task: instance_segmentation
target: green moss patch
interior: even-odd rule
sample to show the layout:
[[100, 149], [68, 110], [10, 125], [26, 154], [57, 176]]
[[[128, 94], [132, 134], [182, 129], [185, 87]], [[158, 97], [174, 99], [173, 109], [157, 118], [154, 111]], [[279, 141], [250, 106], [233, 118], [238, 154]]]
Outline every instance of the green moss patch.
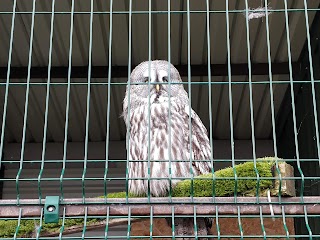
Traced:
[[[192, 195], [192, 191], [194, 197], [209, 197], [214, 195], [219, 197], [224, 196], [230, 196], [235, 194], [240, 195], [255, 195], [258, 190], [259, 195], [263, 193], [265, 189], [272, 188], [272, 173], [271, 168], [275, 161], [268, 161], [264, 162], [256, 162], [256, 170], [252, 161], [237, 165], [234, 169], [231, 167], [217, 171], [213, 174], [211, 173], [195, 177], [193, 181], [189, 180], [185, 180], [178, 183], [173, 190], [173, 197], [188, 197]], [[259, 179], [257, 182], [257, 174], [261, 177], [270, 179]]]

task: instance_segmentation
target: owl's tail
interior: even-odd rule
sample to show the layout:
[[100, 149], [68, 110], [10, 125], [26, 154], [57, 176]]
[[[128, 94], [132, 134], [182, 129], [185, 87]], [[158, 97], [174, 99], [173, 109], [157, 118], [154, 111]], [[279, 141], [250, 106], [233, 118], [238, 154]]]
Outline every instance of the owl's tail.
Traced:
[[[211, 229], [212, 225], [212, 220], [213, 219], [209, 218], [198, 217], [196, 220], [197, 227], [197, 231], [195, 231], [194, 220], [194, 218], [189, 218], [175, 217], [174, 220], [174, 233], [176, 238], [174, 239], [183, 240], [188, 240], [195, 239], [196, 234], [197, 235], [199, 240], [213, 240], [213, 238], [211, 237], [207, 237], [208, 235], [212, 235]], [[172, 227], [172, 219], [170, 218], [166, 218], [167, 222], [170, 227]], [[182, 237], [185, 236], [187, 237]]]

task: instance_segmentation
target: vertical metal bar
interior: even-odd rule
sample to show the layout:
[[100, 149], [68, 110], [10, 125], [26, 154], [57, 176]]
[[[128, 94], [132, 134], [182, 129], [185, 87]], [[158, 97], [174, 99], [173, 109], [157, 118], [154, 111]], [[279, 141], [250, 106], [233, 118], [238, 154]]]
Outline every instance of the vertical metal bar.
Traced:
[[171, 216], [172, 224], [172, 228], [171, 226], [172, 230], [172, 239], [176, 239], [175, 236], [175, 219], [174, 214], [175, 216], [174, 211], [174, 206], [171, 207], [172, 212]]
[[232, 84], [231, 61], [230, 37], [230, 33], [229, 14], [229, 0], [226, 0], [226, 19], [227, 47], [227, 56], [228, 72], [228, 76], [229, 104], [229, 115], [230, 133], [230, 137], [231, 155], [232, 165], [235, 182], [235, 189], [234, 194], [235, 204], [237, 201], [237, 194], [238, 180], [237, 173], [235, 169], [235, 159], [234, 140], [233, 119], [233, 115]]
[[106, 180], [108, 172], [109, 166], [108, 161], [109, 163], [109, 144], [110, 138], [109, 140], [110, 130], [110, 108], [111, 102], [110, 104], [111, 87], [111, 83], [112, 63], [112, 49], [113, 19], [113, 0], [110, 0], [110, 6], [109, 25], [110, 23], [109, 30], [109, 45], [108, 50], [109, 54], [108, 59], [108, 87], [107, 93], [108, 91], [107, 100], [107, 115], [106, 136], [106, 160], [105, 164], [104, 181], [104, 196], [107, 196], [108, 192], [107, 191], [107, 180]]
[[87, 226], [87, 221], [88, 207], [85, 207], [85, 213], [83, 227], [81, 239], [84, 240], [85, 239], [85, 235]]
[[62, 235], [65, 227], [65, 221], [66, 213], [66, 209], [64, 206], [63, 210], [63, 214], [62, 223], [60, 229], [59, 236], [59, 240], [62, 239]]
[[243, 232], [242, 224], [241, 221], [240, 206], [237, 207], [237, 212], [238, 226], [240, 231], [240, 235], [241, 239], [244, 239]]
[[110, 207], [108, 207], [107, 210], [106, 220], [105, 235], [105, 240], [109, 239], [108, 238], [109, 225]]
[[267, 239], [267, 237], [264, 225], [263, 219], [262, 208], [260, 204], [259, 208], [259, 212], [260, 218], [261, 229], [263, 234], [264, 239]]
[[[173, 146], [172, 145], [171, 132], [171, 118], [172, 120], [171, 111], [171, 64], [171, 15], [171, 0], [168, 0], [168, 48], [168, 78], [169, 92], [168, 90], [169, 98], [168, 104], [169, 112], [169, 123], [170, 121], [169, 128], [169, 146]], [[169, 147], [169, 170], [168, 168], [169, 174], [169, 202], [172, 202], [172, 154], [171, 156], [172, 151], [171, 147]], [[175, 164], [178, 164], [178, 159], [173, 159], [174, 162], [175, 160]]]
[[91, 86], [91, 77], [92, 57], [92, 40], [93, 22], [93, 18], [94, 4], [93, 0], [91, 0], [90, 18], [89, 41], [89, 57], [88, 62], [89, 60], [88, 67], [88, 71], [87, 92], [87, 98], [86, 115], [85, 144], [85, 150], [83, 167], [82, 180], [82, 195], [83, 203], [85, 203], [85, 197], [86, 199], [85, 192], [85, 177], [87, 169], [88, 150], [89, 132], [90, 111], [90, 106]]
[[194, 205], [193, 213], [193, 217], [194, 223], [193, 221], [194, 227], [194, 232], [195, 236], [194, 234], [195, 239], [199, 239], [198, 236], [197, 222], [196, 209], [196, 205]]
[[41, 163], [40, 170], [38, 176], [38, 192], [39, 204], [41, 204], [42, 195], [41, 186], [41, 179], [44, 169], [44, 168], [46, 149], [48, 122], [49, 104], [50, 94], [51, 72], [52, 57], [53, 41], [54, 26], [55, 8], [55, 0], [52, 0], [51, 16], [50, 33], [49, 46], [48, 67], [48, 76], [46, 90], [45, 112], [44, 126], [43, 135], [42, 148], [41, 159]]
[[272, 126], [273, 145], [274, 153], [276, 158], [278, 157], [276, 133], [275, 120], [274, 100], [273, 85], [272, 64], [271, 53], [270, 38], [269, 19], [268, 6], [268, 0], [264, 0], [265, 6], [265, 15], [266, 19], [265, 23], [266, 27], [267, 48], [268, 62], [269, 85], [270, 95], [270, 102]]
[[150, 206], [150, 240], [153, 239], [153, 206]]
[[245, 0], [246, 12], [246, 30], [247, 50], [248, 70], [249, 90], [250, 113], [251, 130], [252, 148], [252, 149], [254, 165], [254, 169], [256, 174], [257, 179], [256, 194], [257, 204], [259, 201], [260, 178], [259, 173], [257, 168], [256, 155], [255, 138], [254, 117], [253, 101], [252, 84], [252, 79], [251, 62], [251, 58], [250, 39], [249, 22], [248, 13], [249, 9], [248, 4], [248, 0]]
[[10, 76], [11, 65], [12, 59], [13, 39], [14, 37], [14, 28], [15, 22], [16, 10], [17, 0], [13, 0], [13, 9], [11, 21], [11, 25], [10, 40], [8, 57], [7, 74], [5, 88], [4, 102], [2, 120], [1, 134], [0, 147], [0, 168], [2, 168], [3, 146], [4, 146], [5, 127], [6, 123], [7, 108], [9, 92]]
[[311, 229], [308, 222], [308, 216], [307, 212], [306, 205], [303, 206], [304, 210], [304, 216], [307, 230], [308, 230], [309, 235], [309, 239], [312, 240], [313, 238], [312, 230]]
[[[282, 189], [282, 176], [279, 168], [278, 161], [277, 140], [276, 134], [275, 117], [274, 103], [273, 82], [272, 70], [271, 63], [272, 63], [271, 56], [270, 37], [268, 9], [268, 4], [267, 0], [264, 0], [265, 6], [265, 13], [266, 19], [265, 23], [266, 27], [267, 43], [268, 63], [269, 81], [270, 100], [271, 116], [272, 126], [273, 146], [275, 156], [275, 160], [276, 170], [278, 174], [279, 178], [279, 189]], [[278, 192], [279, 200], [280, 201], [281, 199], [281, 191]]]
[[301, 187], [300, 191], [301, 201], [303, 202], [304, 182], [304, 175], [300, 165], [300, 159], [298, 146], [297, 129], [296, 117], [295, 106], [295, 102], [293, 77], [292, 62], [291, 52], [290, 33], [289, 24], [288, 9], [287, 2], [288, 1], [284, 0], [285, 12], [285, 19], [286, 33], [287, 47], [289, 66], [290, 87], [291, 93], [291, 97], [292, 115], [293, 121], [295, 149], [297, 160], [297, 164], [298, 170], [300, 174], [302, 183], [301, 182]]
[[128, 209], [129, 207], [128, 216], [128, 220], [127, 235], [127, 239], [131, 239], [130, 235], [131, 229], [131, 208], [129, 205]]
[[282, 214], [282, 220], [284, 229], [286, 233], [286, 238], [289, 239], [290, 239], [289, 236], [289, 232], [286, 222], [286, 217], [285, 213], [284, 206], [281, 206]]
[[215, 217], [216, 223], [217, 234], [218, 240], [222, 239], [221, 238], [221, 236], [219, 224], [219, 212], [217, 204], [215, 208], [216, 208], [216, 215]]
[[[152, 8], [151, 4], [151, 0], [149, 0], [148, 3], [148, 93], [149, 91], [148, 98], [148, 146], [147, 150], [148, 156], [147, 162], [148, 168], [147, 166], [148, 171], [147, 176], [148, 176], [147, 183], [148, 189], [147, 195], [149, 204], [150, 203], [151, 191], [150, 193], [151, 182], [150, 178], [151, 178], [151, 161], [150, 157], [151, 149], [151, 111], [151, 103], [150, 98], [151, 86], [150, 82], [151, 76], [151, 50], [152, 44], [151, 39], [152, 41], [151, 34], [152, 29], [151, 26], [152, 19], [151, 16], [151, 8]], [[152, 180], [155, 181], [157, 180]]]
[[69, 51], [68, 68], [67, 97], [66, 101], [65, 122], [64, 142], [63, 157], [63, 164], [60, 176], [60, 185], [61, 199], [65, 198], [64, 197], [63, 186], [63, 179], [65, 171], [66, 165], [67, 152], [68, 136], [69, 117], [70, 99], [71, 78], [72, 62], [72, 48], [73, 44], [72, 43], [73, 35], [74, 15], [74, 4], [75, 6], [74, 0], [72, 0], [71, 7], [71, 21], [70, 25], [69, 44]]
[[[210, 160], [211, 162], [211, 167], [212, 177], [213, 183], [215, 180], [214, 170], [214, 166], [213, 157], [214, 159], [213, 152], [213, 146], [212, 119], [212, 103], [211, 74], [211, 48], [210, 27], [210, 7], [209, 0], [206, 0], [206, 23], [207, 43], [207, 55], [208, 75], [208, 102], [209, 122], [209, 137], [211, 152]], [[215, 196], [215, 184], [212, 184], [212, 196]], [[213, 198], [213, 203], [215, 200], [215, 198]]]
[[15, 240], [17, 239], [17, 235], [18, 235], [21, 223], [22, 214], [22, 210], [24, 209], [20, 208], [19, 209], [19, 215], [16, 230], [15, 228], [15, 232], [13, 238]]
[[129, 0], [129, 36], [128, 43], [129, 47], [128, 52], [128, 83], [127, 87], [128, 91], [128, 107], [127, 120], [126, 118], [127, 124], [127, 130], [126, 137], [127, 145], [126, 143], [127, 153], [127, 158], [126, 177], [126, 201], [128, 204], [129, 189], [128, 191], [129, 185], [128, 186], [129, 175], [129, 166], [130, 168], [129, 162], [133, 160], [134, 159], [130, 159], [130, 128], [131, 130], [130, 121], [130, 92], [131, 84], [130, 80], [131, 68], [131, 64], [132, 44], [132, 0]]
[[187, 42], [188, 48], [187, 48], [188, 68], [188, 87], [189, 107], [189, 149], [190, 153], [189, 154], [189, 162], [191, 182], [191, 187], [190, 185], [191, 191], [191, 198], [193, 201], [194, 193], [194, 175], [192, 165], [193, 158], [192, 149], [192, 125], [191, 118], [192, 114], [191, 109], [191, 51], [190, 42], [191, 44], [190, 35], [191, 30], [190, 27], [190, 0], [187, 0]]
[[313, 65], [312, 52], [310, 36], [310, 29], [308, 17], [308, 13], [307, 8], [308, 8], [306, 0], [304, 0], [304, 11], [305, 17], [306, 29], [308, 48], [308, 55], [309, 59], [310, 75], [311, 83], [312, 89], [311, 87], [312, 93], [313, 111], [315, 127], [316, 140], [318, 157], [319, 161], [319, 166], [320, 164], [320, 153], [319, 136], [318, 117], [317, 108], [316, 95], [314, 81], [314, 74]]
[[43, 214], [44, 210], [42, 207], [41, 212], [41, 214], [39, 220], [39, 226], [37, 227], [36, 240], [38, 240], [40, 238], [40, 234], [43, 224]]
[[36, 4], [36, 0], [33, 0], [32, 17], [30, 33], [29, 51], [28, 62], [28, 72], [27, 77], [25, 101], [24, 112], [23, 128], [22, 135], [22, 143], [20, 155], [20, 163], [18, 172], [16, 176], [16, 182], [17, 200], [18, 204], [20, 199], [19, 181], [20, 175], [22, 171], [23, 167], [24, 157], [25, 146], [26, 136], [27, 125], [28, 111], [29, 102], [30, 82], [31, 73], [32, 59], [33, 40], [34, 34], [34, 24], [35, 18]]

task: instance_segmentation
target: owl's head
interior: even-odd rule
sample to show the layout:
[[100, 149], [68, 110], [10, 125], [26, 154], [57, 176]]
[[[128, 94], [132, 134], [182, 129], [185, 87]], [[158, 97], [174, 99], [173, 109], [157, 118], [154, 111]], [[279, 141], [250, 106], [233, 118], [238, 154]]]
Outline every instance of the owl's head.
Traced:
[[123, 106], [124, 114], [128, 108], [133, 109], [144, 104], [149, 104], [149, 98], [150, 100], [150, 104], [167, 104], [169, 100], [173, 102], [174, 101], [181, 101], [186, 103], [184, 104], [188, 104], [188, 95], [184, 89], [180, 75], [177, 69], [173, 65], [166, 61], [162, 60], [156, 60], [152, 61], [146, 61], [139, 64], [132, 72], [127, 87], [126, 94], [124, 99]]

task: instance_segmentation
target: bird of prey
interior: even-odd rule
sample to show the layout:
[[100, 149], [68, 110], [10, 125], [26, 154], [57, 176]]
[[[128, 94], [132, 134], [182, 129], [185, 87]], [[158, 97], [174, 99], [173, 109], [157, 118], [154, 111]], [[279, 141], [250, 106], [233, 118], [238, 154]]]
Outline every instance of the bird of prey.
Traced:
[[[136, 195], [143, 195], [150, 194], [155, 197], [166, 196], [171, 188], [179, 181], [210, 172], [212, 168], [211, 160], [211, 149], [206, 129], [199, 117], [191, 107], [188, 95], [183, 86], [179, 72], [173, 65], [163, 60], [141, 62], [132, 72], [127, 87], [123, 105], [123, 116], [127, 129], [128, 155], [128, 187], [130, 192]], [[174, 217], [175, 237], [179, 239], [194, 239], [194, 218]], [[209, 239], [205, 236], [209, 234], [212, 223], [210, 219], [197, 217], [197, 234], [200, 239]]]

